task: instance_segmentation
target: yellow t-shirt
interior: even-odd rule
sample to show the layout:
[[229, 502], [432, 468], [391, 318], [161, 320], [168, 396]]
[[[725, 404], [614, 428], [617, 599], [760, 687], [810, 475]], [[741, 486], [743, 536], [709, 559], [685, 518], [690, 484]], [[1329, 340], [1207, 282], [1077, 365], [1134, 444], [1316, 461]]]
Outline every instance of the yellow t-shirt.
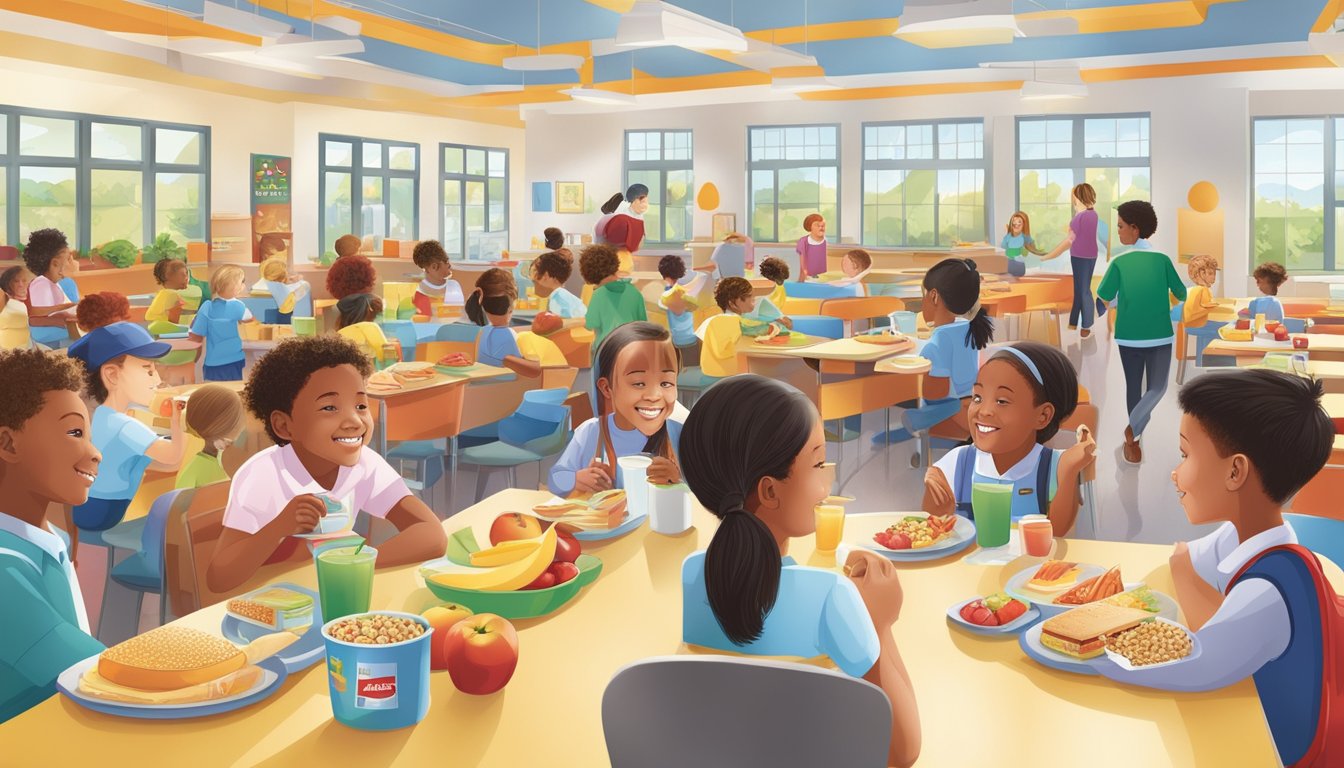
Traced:
[[389, 342], [377, 322], [367, 321], [347, 326], [338, 330], [338, 334], [353, 341], [358, 345], [368, 350], [376, 360], [383, 363], [383, 347]]
[[542, 367], [564, 367], [568, 365], [567, 359], [556, 343], [545, 337], [529, 331], [524, 331], [516, 334], [516, 341], [520, 351], [525, 358], [539, 362]]
[[164, 288], [157, 292], [146, 312], [145, 318], [147, 322], [160, 321], [171, 323], [169, 312], [180, 303], [185, 303], [177, 291]]
[[1204, 305], [1213, 303], [1209, 288], [1197, 285], [1188, 289], [1183, 311], [1182, 321], [1187, 328], [1195, 328], [1205, 326], [1210, 312]]
[[700, 361], [702, 371], [706, 376], [719, 377], [731, 376], [742, 372], [739, 368], [736, 348], [738, 341], [742, 336], [741, 326], [739, 316], [732, 314], [722, 314], [711, 317], [702, 324], [697, 332], [702, 341]]
[[783, 284], [778, 284], [771, 292], [768, 297], [771, 303], [782, 312], [788, 313], [785, 308], [787, 300], [785, 288]]
[[28, 349], [32, 347], [28, 313], [26, 305], [17, 299], [9, 298], [0, 312], [0, 349]]

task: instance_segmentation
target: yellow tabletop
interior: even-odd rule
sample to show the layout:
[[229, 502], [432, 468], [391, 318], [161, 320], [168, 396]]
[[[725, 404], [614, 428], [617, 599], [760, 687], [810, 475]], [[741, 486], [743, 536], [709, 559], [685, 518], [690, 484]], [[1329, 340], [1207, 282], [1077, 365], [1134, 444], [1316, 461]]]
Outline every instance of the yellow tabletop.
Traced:
[[1344, 336], [1329, 334], [1292, 334], [1293, 338], [1307, 338], [1309, 347], [1305, 350], [1298, 350], [1283, 342], [1275, 342], [1258, 339], [1247, 342], [1238, 342], [1215, 338], [1205, 349], [1205, 355], [1260, 356], [1272, 352], [1290, 353], [1297, 351], [1306, 351], [1312, 360], [1335, 361], [1344, 360]]
[[[200, 765], [362, 765], [461, 766], [608, 765], [599, 712], [603, 690], [617, 669], [642, 658], [681, 652], [681, 561], [707, 545], [718, 523], [697, 505], [694, 529], [679, 537], [658, 536], [645, 528], [602, 546], [584, 545], [605, 563], [601, 576], [571, 603], [550, 617], [517, 622], [521, 657], [512, 681], [500, 694], [478, 697], [456, 692], [446, 671], [432, 674], [430, 712], [418, 727], [383, 733], [355, 731], [333, 721], [322, 665], [294, 674], [272, 698], [242, 710], [197, 721], [127, 720], [87, 710], [58, 695], [0, 726], [6, 764], [38, 764], [104, 765], [110, 755], [153, 755], [145, 764]], [[905, 602], [894, 633], [916, 693], [923, 728], [922, 766], [1204, 766], [1258, 766], [1278, 764], [1251, 680], [1212, 693], [1184, 694], [1129, 689], [1104, 679], [1049, 670], [1025, 657], [1014, 637], [998, 638], [970, 635], [947, 624], [946, 609], [959, 601], [1000, 590], [1013, 573], [1036, 562], [1024, 559], [1004, 567], [975, 566], [955, 559], [899, 566]], [[1171, 595], [1167, 546], [1071, 540], [1060, 542], [1055, 555], [1082, 562], [1122, 566], [1127, 581], [1141, 579]], [[421, 585], [414, 566], [380, 571], [375, 580], [373, 609], [419, 612], [438, 602]], [[505, 490], [445, 521], [446, 530], [485, 525], [501, 512], [524, 510], [550, 497], [546, 492]], [[218, 633], [224, 611], [219, 603], [174, 623]], [[834, 559], [815, 557], [811, 537], [794, 540], [790, 553], [800, 563], [834, 567]], [[316, 583], [313, 567], [303, 565], [284, 578], [311, 589]]]
[[1344, 394], [1327, 393], [1322, 396], [1321, 403], [1322, 408], [1331, 419], [1344, 419]]
[[852, 338], [842, 339], [824, 339], [816, 337], [806, 337], [810, 343], [802, 345], [776, 346], [756, 343], [753, 338], [744, 336], [738, 343], [738, 353], [753, 357], [780, 357], [862, 363], [871, 363], [891, 357], [908, 354], [914, 349], [914, 341], [887, 345], [863, 343]]

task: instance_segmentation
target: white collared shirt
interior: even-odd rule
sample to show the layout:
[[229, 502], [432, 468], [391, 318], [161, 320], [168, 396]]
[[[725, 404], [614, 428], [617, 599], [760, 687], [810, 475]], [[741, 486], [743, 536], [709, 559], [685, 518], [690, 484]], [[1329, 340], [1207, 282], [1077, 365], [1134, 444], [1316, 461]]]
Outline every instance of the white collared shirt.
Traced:
[[[32, 544], [43, 550], [62, 566], [70, 587], [73, 604], [80, 629], [87, 634], [91, 634], [84, 601], [74, 567], [71, 561], [64, 541], [54, 533], [31, 525], [9, 514], [0, 514], [0, 530]], [[19, 553], [15, 554], [23, 559], [28, 559]]]
[[961, 450], [975, 450], [974, 472], [984, 477], [1000, 480], [1015, 482], [1022, 480], [1035, 473], [1039, 462], [1039, 456], [1044, 446], [1037, 443], [1021, 460], [1000, 474], [997, 469], [993, 455], [970, 446], [959, 446], [949, 451], [933, 465], [941, 471], [950, 484], [955, 483], [954, 474]]

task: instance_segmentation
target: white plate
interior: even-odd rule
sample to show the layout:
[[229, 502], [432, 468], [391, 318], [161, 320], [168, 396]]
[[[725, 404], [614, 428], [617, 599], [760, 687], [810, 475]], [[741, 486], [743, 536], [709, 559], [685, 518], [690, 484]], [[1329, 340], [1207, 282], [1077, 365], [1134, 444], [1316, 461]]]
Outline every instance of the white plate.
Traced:
[[111, 701], [87, 695], [79, 690], [79, 681], [85, 672], [96, 665], [99, 657], [93, 656], [71, 665], [57, 677], [57, 689], [76, 703], [89, 709], [109, 714], [142, 719], [179, 719], [205, 716], [232, 711], [251, 704], [267, 697], [276, 690], [285, 677], [285, 667], [279, 659], [273, 657], [260, 663], [262, 674], [257, 683], [246, 690], [222, 699], [175, 705], [153, 705]]
[[1033, 625], [1019, 636], [1019, 645], [1028, 656], [1044, 666], [1057, 670], [1087, 675], [1099, 675], [1098, 671], [1089, 664], [1089, 660], [1083, 660], [1057, 652], [1043, 645], [1041, 641], [1042, 622]]
[[987, 626], [970, 623], [961, 617], [960, 612], [965, 605], [984, 598], [973, 598], [955, 604], [948, 609], [947, 614], [950, 621], [968, 631], [980, 634], [1011, 634], [1025, 628], [1040, 619], [1040, 611], [1033, 604], [1027, 603], [1028, 607], [1025, 613], [1006, 625]]
[[1079, 563], [1080, 573], [1075, 581], [1062, 587], [1054, 588], [1050, 591], [1039, 591], [1026, 585], [1044, 563], [1030, 566], [1011, 577], [1007, 583], [1004, 590], [1009, 596], [1024, 600], [1040, 608], [1043, 617], [1048, 618], [1078, 606], [1072, 605], [1054, 605], [1053, 599], [1084, 580], [1103, 574], [1107, 570], [1099, 566]]
[[872, 539], [875, 534], [886, 529], [906, 517], [929, 517], [925, 512], [878, 512], [846, 515], [844, 540], [878, 553], [895, 561], [919, 561], [939, 558], [959, 551], [970, 545], [975, 537], [975, 524], [963, 516], [956, 516], [956, 521], [951, 535], [928, 547], [917, 549], [895, 550], [882, 546]]
[[1192, 641], [1192, 648], [1190, 654], [1180, 659], [1160, 663], [1141, 666], [1134, 666], [1127, 658], [1107, 648], [1104, 653], [1106, 657], [1123, 669], [1132, 671], [1140, 669], [1144, 670], [1173, 665], [1197, 658], [1201, 652], [1201, 646], [1197, 636], [1187, 628], [1173, 620], [1160, 616], [1154, 620], [1181, 628]]

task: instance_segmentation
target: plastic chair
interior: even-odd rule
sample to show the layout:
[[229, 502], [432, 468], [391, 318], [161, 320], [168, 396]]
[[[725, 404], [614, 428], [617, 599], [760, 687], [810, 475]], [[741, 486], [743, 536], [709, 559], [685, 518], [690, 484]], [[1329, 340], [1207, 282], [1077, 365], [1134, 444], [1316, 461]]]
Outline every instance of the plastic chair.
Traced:
[[[434, 490], [445, 472], [446, 441], [439, 440], [402, 441], [390, 449], [386, 456], [387, 460], [397, 468], [408, 488], [418, 494], [433, 509], [437, 509], [434, 500]], [[414, 471], [408, 474], [408, 468]], [[452, 499], [448, 499], [451, 508]]]
[[207, 586], [206, 573], [217, 542], [223, 530], [223, 520], [232, 481], [222, 481], [210, 485], [184, 491], [177, 502], [170, 506], [165, 528], [163, 569], [165, 597], [173, 616], [184, 616], [233, 595], [210, 592]]
[[1344, 521], [1316, 516], [1293, 513], [1286, 513], [1282, 516], [1291, 526], [1296, 534], [1300, 544], [1318, 555], [1328, 559], [1337, 565], [1344, 567]]
[[883, 691], [872, 683], [827, 669], [778, 661], [705, 655], [657, 657], [638, 661], [617, 671], [604, 692], [602, 704], [603, 729], [612, 768], [701, 767], [765, 765], [781, 768], [824, 766], [886, 766], [892, 725], [891, 705]]
[[874, 296], [868, 297], [827, 299], [822, 301], [819, 312], [823, 316], [841, 320], [843, 325], [843, 337], [847, 338], [853, 336], [853, 324], [855, 320], [872, 320], [876, 318], [884, 318], [891, 314], [905, 309], [905, 303], [901, 299], [888, 296]]
[[516, 468], [522, 464], [537, 463], [540, 478], [542, 460], [562, 451], [570, 439], [570, 411], [564, 402], [569, 393], [567, 388], [556, 388], [526, 391], [517, 410], [498, 424], [498, 440], [482, 445], [468, 447], [461, 452], [461, 463], [477, 467], [476, 502], [483, 498], [488, 468], [507, 468], [509, 487], [517, 487]]
[[706, 376], [698, 365], [682, 368], [677, 377], [678, 398], [686, 407], [691, 407], [708, 388], [718, 381], [720, 377]]
[[[152, 504], [143, 524], [138, 547], [134, 554], [114, 566], [111, 572], [111, 580], [135, 592], [136, 597], [134, 615], [138, 621], [145, 593], [163, 594], [163, 569], [166, 528], [171, 508], [183, 491], [176, 489], [159, 496]], [[159, 624], [166, 623], [166, 600], [160, 599]], [[104, 590], [102, 617], [106, 617], [108, 608], [107, 600], [108, 590]], [[121, 547], [112, 535], [117, 529], [105, 533], [104, 539]]]

